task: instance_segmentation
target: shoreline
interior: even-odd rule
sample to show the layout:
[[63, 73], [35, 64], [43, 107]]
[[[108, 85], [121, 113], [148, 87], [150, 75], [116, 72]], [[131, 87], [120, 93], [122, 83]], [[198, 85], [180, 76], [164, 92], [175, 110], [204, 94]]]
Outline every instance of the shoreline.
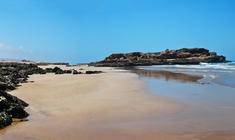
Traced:
[[[130, 73], [123, 73], [116, 69], [109, 68], [82, 67], [84, 69], [101, 70], [105, 72], [101, 74], [87, 75], [68, 75], [70, 74], [58, 75], [51, 74], [43, 75], [34, 75], [29, 78], [29, 81], [35, 81], [32, 83], [26, 83], [24, 84], [16, 90], [9, 93], [16, 95], [31, 104], [27, 110], [31, 115], [28, 122], [19, 123], [13, 127], [7, 127], [5, 134], [0, 135], [0, 138], [9, 139], [17, 135], [17, 139], [63, 139], [69, 137], [69, 139], [74, 139], [78, 138], [87, 139], [95, 134], [93, 127], [97, 126], [101, 129], [106, 130], [105, 125], [106, 124], [110, 125], [110, 130], [112, 125], [119, 125], [130, 122], [136, 121], [156, 115], [176, 113], [184, 108], [184, 105], [172, 99], [172, 100], [164, 97], [148, 94], [145, 88], [145, 82], [138, 80], [137, 75]], [[99, 136], [110, 139], [110, 135], [102, 134]], [[77, 69], [81, 69], [81, 67], [72, 67]]]
[[[227, 130], [220, 129], [211, 131], [207, 130], [200, 131], [188, 129], [182, 129], [185, 125], [178, 121], [174, 116], [184, 114], [192, 109], [189, 104], [175, 98], [165, 96], [157, 90], [158, 93], [149, 91], [147, 88], [148, 83], [144, 80], [140, 79], [139, 75], [126, 70], [118, 69], [110, 67], [88, 67], [84, 65], [70, 67], [58, 66], [65, 70], [74, 69], [85, 72], [87, 70], [100, 70], [104, 73], [87, 75], [88, 74], [70, 75], [72, 74], [55, 75], [50, 73], [45, 75], [31, 75], [28, 83], [24, 83], [18, 88], [10, 93], [28, 102], [30, 106], [25, 110], [30, 113], [29, 121], [23, 122], [14, 122], [12, 125], [0, 130], [0, 139], [9, 140], [15, 139], [22, 140], [52, 140], [56, 139], [61, 140], [67, 139], [72, 140], [76, 139], [89, 140], [95, 140], [98, 138], [104, 140], [128, 140], [133, 139], [140, 140], [144, 139], [149, 140], [169, 140], [186, 140], [190, 139], [217, 140], [235, 139], [235, 130], [231, 129]], [[50, 68], [56, 66], [39, 66], [43, 68]], [[170, 118], [174, 119], [166, 122], [163, 118]], [[176, 122], [171, 126], [172, 121]]]

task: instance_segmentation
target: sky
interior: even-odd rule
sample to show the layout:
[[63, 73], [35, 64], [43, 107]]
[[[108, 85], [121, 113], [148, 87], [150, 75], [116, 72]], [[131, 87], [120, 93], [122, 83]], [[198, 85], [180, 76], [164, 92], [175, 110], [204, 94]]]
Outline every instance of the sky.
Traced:
[[0, 58], [24, 59], [28, 59], [36, 61], [59, 62], [68, 62], [73, 64], [84, 63], [101, 60], [113, 53], [140, 52], [154, 52], [163, 51], [166, 49], [173, 49], [202, 47], [226, 56], [230, 60], [235, 60], [235, 0], [0, 0]]

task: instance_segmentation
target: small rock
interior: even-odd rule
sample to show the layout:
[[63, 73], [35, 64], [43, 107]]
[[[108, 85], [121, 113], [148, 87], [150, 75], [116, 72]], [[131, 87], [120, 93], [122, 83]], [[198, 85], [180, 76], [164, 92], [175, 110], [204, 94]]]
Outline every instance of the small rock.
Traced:
[[73, 74], [82, 74], [82, 72], [78, 72], [77, 70], [73, 70]]
[[95, 74], [102, 73], [102, 71], [86, 71], [86, 74]]

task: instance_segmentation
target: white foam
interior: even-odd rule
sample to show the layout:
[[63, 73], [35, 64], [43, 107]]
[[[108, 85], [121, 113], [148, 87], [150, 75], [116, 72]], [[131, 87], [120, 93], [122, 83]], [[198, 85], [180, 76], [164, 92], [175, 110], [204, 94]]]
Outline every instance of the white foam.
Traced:
[[227, 72], [235, 72], [235, 65], [229, 65], [231, 64], [235, 64], [233, 63], [200, 63], [200, 65], [158, 65], [142, 67], [138, 67], [141, 69], [165, 69], [174, 68], [181, 69], [185, 69], [189, 70], [190, 68], [190, 71], [198, 71], [196, 70], [203, 71], [210, 71]]

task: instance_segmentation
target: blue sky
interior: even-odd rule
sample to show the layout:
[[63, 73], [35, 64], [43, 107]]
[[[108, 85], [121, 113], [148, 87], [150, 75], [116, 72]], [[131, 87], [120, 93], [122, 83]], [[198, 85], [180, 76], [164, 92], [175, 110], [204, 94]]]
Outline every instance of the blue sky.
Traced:
[[146, 52], [151, 52], [162, 51], [166, 49], [173, 49], [199, 47], [204, 47], [217, 52], [226, 56], [231, 60], [235, 60], [235, 0], [50, 0], [0, 0], [0, 58], [10, 58], [23, 59], [23, 58], [40, 61], [80, 63], [95, 61], [100, 60], [112, 53], [120, 53], [137, 51]]

